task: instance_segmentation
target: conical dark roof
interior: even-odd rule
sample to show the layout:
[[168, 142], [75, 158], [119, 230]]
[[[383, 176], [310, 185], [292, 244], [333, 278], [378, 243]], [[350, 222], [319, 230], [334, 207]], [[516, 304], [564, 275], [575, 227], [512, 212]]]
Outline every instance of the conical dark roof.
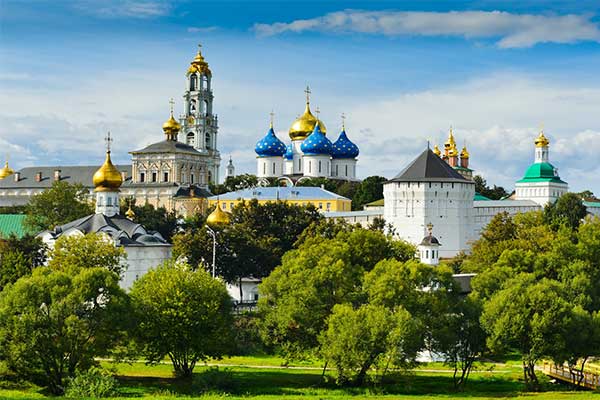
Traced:
[[426, 149], [403, 170], [396, 176], [389, 181], [394, 182], [449, 182], [474, 183], [465, 178], [438, 156], [429, 149]]

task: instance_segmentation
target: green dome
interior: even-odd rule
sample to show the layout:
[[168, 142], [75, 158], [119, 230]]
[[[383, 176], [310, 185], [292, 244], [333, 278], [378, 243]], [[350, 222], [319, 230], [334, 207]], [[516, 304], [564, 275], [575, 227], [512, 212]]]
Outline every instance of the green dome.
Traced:
[[559, 177], [558, 175], [555, 175], [555, 169], [553, 165], [547, 162], [535, 163], [530, 166], [527, 170], [523, 178], [517, 182], [532, 182], [549, 181], [561, 183], [564, 183]]

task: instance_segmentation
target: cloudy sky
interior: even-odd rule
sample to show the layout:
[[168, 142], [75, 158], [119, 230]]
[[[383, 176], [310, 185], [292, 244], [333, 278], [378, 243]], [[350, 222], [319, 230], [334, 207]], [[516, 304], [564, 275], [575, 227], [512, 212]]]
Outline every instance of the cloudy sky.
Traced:
[[311, 85], [313, 106], [318, 106], [331, 138], [337, 137], [343, 112], [349, 137], [360, 146], [359, 174], [392, 177], [427, 145], [427, 140], [442, 143], [452, 125], [458, 142], [469, 146], [472, 167], [490, 182], [511, 189], [533, 159], [533, 140], [542, 125], [551, 142], [551, 160], [573, 191], [588, 189], [600, 194], [600, 2], [593, 0], [448, 1], [214, 1], [88, 0], [52, 2], [3, 0], [0, 4], [0, 159], [8, 155], [12, 166], [101, 163], [104, 136], [109, 129], [114, 137], [114, 158], [120, 162], [129, 162], [128, 152], [163, 138], [160, 124], [168, 117], [170, 97], [175, 98], [177, 108], [181, 111], [185, 74], [199, 41], [213, 72], [214, 106], [220, 122], [219, 145], [224, 160], [231, 155], [239, 172], [255, 172], [254, 143], [267, 132], [270, 110], [275, 111], [275, 126], [280, 138], [287, 140], [287, 130], [304, 106], [304, 86]]

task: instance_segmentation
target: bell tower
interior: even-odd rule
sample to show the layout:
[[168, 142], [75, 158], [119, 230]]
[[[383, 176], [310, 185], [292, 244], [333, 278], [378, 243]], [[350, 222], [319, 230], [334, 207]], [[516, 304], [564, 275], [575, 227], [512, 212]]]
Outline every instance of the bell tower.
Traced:
[[182, 128], [180, 134], [180, 140], [196, 149], [207, 157], [207, 172], [209, 182], [218, 183], [219, 179], [220, 155], [217, 145], [218, 119], [213, 112], [213, 95], [211, 83], [212, 73], [201, 52], [201, 44], [186, 73], [186, 86], [184, 94], [184, 113], [180, 118]]

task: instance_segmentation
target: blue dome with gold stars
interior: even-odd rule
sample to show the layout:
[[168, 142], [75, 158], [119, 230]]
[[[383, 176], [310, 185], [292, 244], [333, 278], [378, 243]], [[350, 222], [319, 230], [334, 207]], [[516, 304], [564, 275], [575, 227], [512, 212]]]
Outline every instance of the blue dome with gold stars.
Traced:
[[319, 122], [314, 127], [313, 133], [305, 139], [301, 145], [302, 152], [306, 155], [330, 155], [332, 151], [333, 146], [331, 142], [321, 131]]
[[266, 135], [262, 139], [258, 141], [255, 147], [255, 151], [259, 157], [263, 157], [282, 156], [286, 153], [286, 147], [284, 143], [275, 135], [272, 124], [271, 124], [270, 128]]
[[293, 147], [291, 143], [286, 146], [286, 151], [284, 155], [284, 159], [289, 160], [293, 160]]
[[341, 159], [348, 158], [356, 158], [359, 154], [359, 149], [357, 145], [350, 141], [346, 134], [345, 129], [343, 129], [338, 138], [333, 144], [333, 148], [331, 154], [333, 158]]

